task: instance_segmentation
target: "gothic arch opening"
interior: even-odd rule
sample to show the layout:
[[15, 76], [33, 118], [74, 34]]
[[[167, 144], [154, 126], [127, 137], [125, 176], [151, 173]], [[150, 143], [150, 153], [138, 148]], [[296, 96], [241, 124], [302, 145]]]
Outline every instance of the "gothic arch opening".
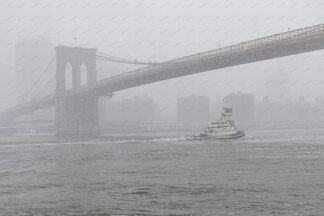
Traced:
[[73, 73], [72, 70], [73, 72], [72, 66], [70, 62], [67, 62], [65, 68], [65, 89], [68, 90], [72, 89], [73, 85], [73, 80], [72, 75], [73, 77]]
[[86, 66], [83, 62], [80, 67], [80, 76], [81, 86], [86, 86], [88, 82], [88, 71]]

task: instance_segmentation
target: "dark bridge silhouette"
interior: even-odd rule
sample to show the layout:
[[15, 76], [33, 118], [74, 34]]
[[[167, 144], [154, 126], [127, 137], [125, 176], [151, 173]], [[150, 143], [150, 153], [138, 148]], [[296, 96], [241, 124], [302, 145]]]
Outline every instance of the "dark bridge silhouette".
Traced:
[[[197, 73], [270, 59], [303, 53], [317, 50], [324, 49], [324, 24], [313, 26], [264, 37], [222, 48], [196, 54], [161, 63], [155, 63], [150, 66], [111, 77], [101, 80], [97, 80], [96, 67], [96, 62], [97, 50], [88, 48], [60, 46], [56, 47], [56, 90], [55, 94], [44, 97], [7, 109], [0, 113], [0, 123], [5, 124], [13, 120], [15, 117], [52, 106], [55, 106], [55, 126], [57, 135], [96, 135], [98, 132], [98, 98], [109, 93], [151, 83]], [[72, 65], [72, 89], [66, 90], [65, 67], [68, 62]], [[81, 74], [80, 69], [82, 63], [87, 67], [87, 86], [81, 86]]]

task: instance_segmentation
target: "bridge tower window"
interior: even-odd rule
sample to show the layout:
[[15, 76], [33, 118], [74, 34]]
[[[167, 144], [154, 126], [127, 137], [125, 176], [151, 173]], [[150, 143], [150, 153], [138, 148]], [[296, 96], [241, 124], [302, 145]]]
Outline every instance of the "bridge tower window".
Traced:
[[73, 81], [73, 71], [72, 66], [70, 62], [67, 62], [65, 69], [65, 89], [68, 90], [72, 89], [73, 83], [72, 85]]
[[88, 71], [86, 65], [83, 63], [82, 62], [80, 69], [81, 82], [81, 86], [86, 86], [88, 82]]

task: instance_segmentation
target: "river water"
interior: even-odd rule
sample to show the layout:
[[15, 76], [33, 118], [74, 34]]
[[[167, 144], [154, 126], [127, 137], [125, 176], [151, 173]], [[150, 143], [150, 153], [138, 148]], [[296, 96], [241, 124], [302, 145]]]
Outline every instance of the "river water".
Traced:
[[145, 136], [118, 138], [105, 138], [84, 142], [33, 142], [29, 141], [9, 143], [2, 141], [0, 145], [0, 215], [145, 215], [213, 215], [324, 215], [324, 130], [264, 130], [248, 131], [246, 138], [234, 140], [202, 141], [186, 141], [179, 136], [165, 137], [153, 136], [149, 137]]

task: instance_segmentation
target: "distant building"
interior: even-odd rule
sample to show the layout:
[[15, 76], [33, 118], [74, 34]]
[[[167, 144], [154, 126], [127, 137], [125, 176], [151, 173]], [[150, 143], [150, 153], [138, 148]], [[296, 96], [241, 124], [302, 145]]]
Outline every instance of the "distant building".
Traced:
[[316, 120], [324, 122], [324, 98], [322, 97], [318, 97], [316, 98], [315, 99], [314, 108], [314, 112], [312, 114], [313, 119], [317, 119]]
[[[46, 37], [41, 37], [36, 39], [25, 39], [17, 43], [15, 47], [15, 53], [16, 83], [16, 103], [19, 104], [26, 102], [32, 99], [48, 95], [54, 93], [55, 81], [54, 73], [55, 73], [54, 68], [47, 68], [49, 62], [53, 56], [54, 58], [55, 51], [50, 39]], [[54, 116], [52, 108], [47, 110], [35, 112], [32, 118], [35, 119], [48, 119], [52, 120]], [[49, 70], [43, 74], [46, 69]]]
[[210, 106], [209, 97], [205, 96], [198, 96], [193, 95], [186, 97], [178, 98], [177, 103], [177, 122], [182, 124], [199, 123], [204, 123], [209, 122], [210, 116]]
[[275, 101], [277, 102], [270, 101], [268, 97], [265, 97], [261, 102], [257, 104], [256, 109], [256, 118], [258, 121], [265, 122], [278, 122], [291, 121], [295, 119], [296, 119], [298, 111], [295, 106], [296, 106], [295, 102], [291, 101]]
[[256, 109], [256, 118], [262, 126], [269, 127], [267, 126], [276, 127], [294, 127], [292, 128], [301, 127], [317, 127], [324, 123], [324, 101], [321, 97], [315, 98], [314, 104], [309, 103], [311, 102], [306, 101], [304, 96], [300, 96], [298, 100], [276, 101], [277, 102], [270, 101], [266, 96], [262, 101], [257, 104]]
[[216, 121], [220, 118], [222, 111], [222, 101], [221, 97], [217, 97], [215, 98], [214, 96], [214, 100], [210, 102], [210, 122], [212, 122]]
[[158, 123], [160, 116], [160, 111], [158, 105], [151, 98], [147, 97], [136, 97], [132, 98], [119, 100], [115, 100], [110, 98], [108, 99], [104, 99], [100, 100], [99, 105], [99, 109], [100, 123], [103, 125], [117, 125], [124, 126], [148, 124], [153, 124]]
[[223, 100], [223, 104], [229, 106], [233, 108], [233, 117], [235, 121], [245, 124], [245, 123], [249, 123], [254, 120], [254, 98], [252, 94], [234, 93], [232, 93], [224, 98]]
[[317, 108], [324, 108], [324, 98], [320, 96], [318, 97], [316, 97], [314, 102], [314, 106]]
[[50, 71], [51, 73], [44, 74], [41, 81], [42, 81], [43, 86], [40, 92], [36, 89], [32, 93], [31, 90], [43, 72], [46, 68], [49, 62], [54, 55], [55, 51], [50, 39], [45, 37], [41, 37], [36, 39], [25, 39], [17, 43], [15, 51], [16, 57], [15, 61], [16, 69], [16, 94], [17, 104], [28, 101], [35, 96], [44, 96], [54, 92], [54, 82], [50, 82], [46, 83], [49, 79], [53, 79], [53, 75], [55, 72], [55, 70]]

